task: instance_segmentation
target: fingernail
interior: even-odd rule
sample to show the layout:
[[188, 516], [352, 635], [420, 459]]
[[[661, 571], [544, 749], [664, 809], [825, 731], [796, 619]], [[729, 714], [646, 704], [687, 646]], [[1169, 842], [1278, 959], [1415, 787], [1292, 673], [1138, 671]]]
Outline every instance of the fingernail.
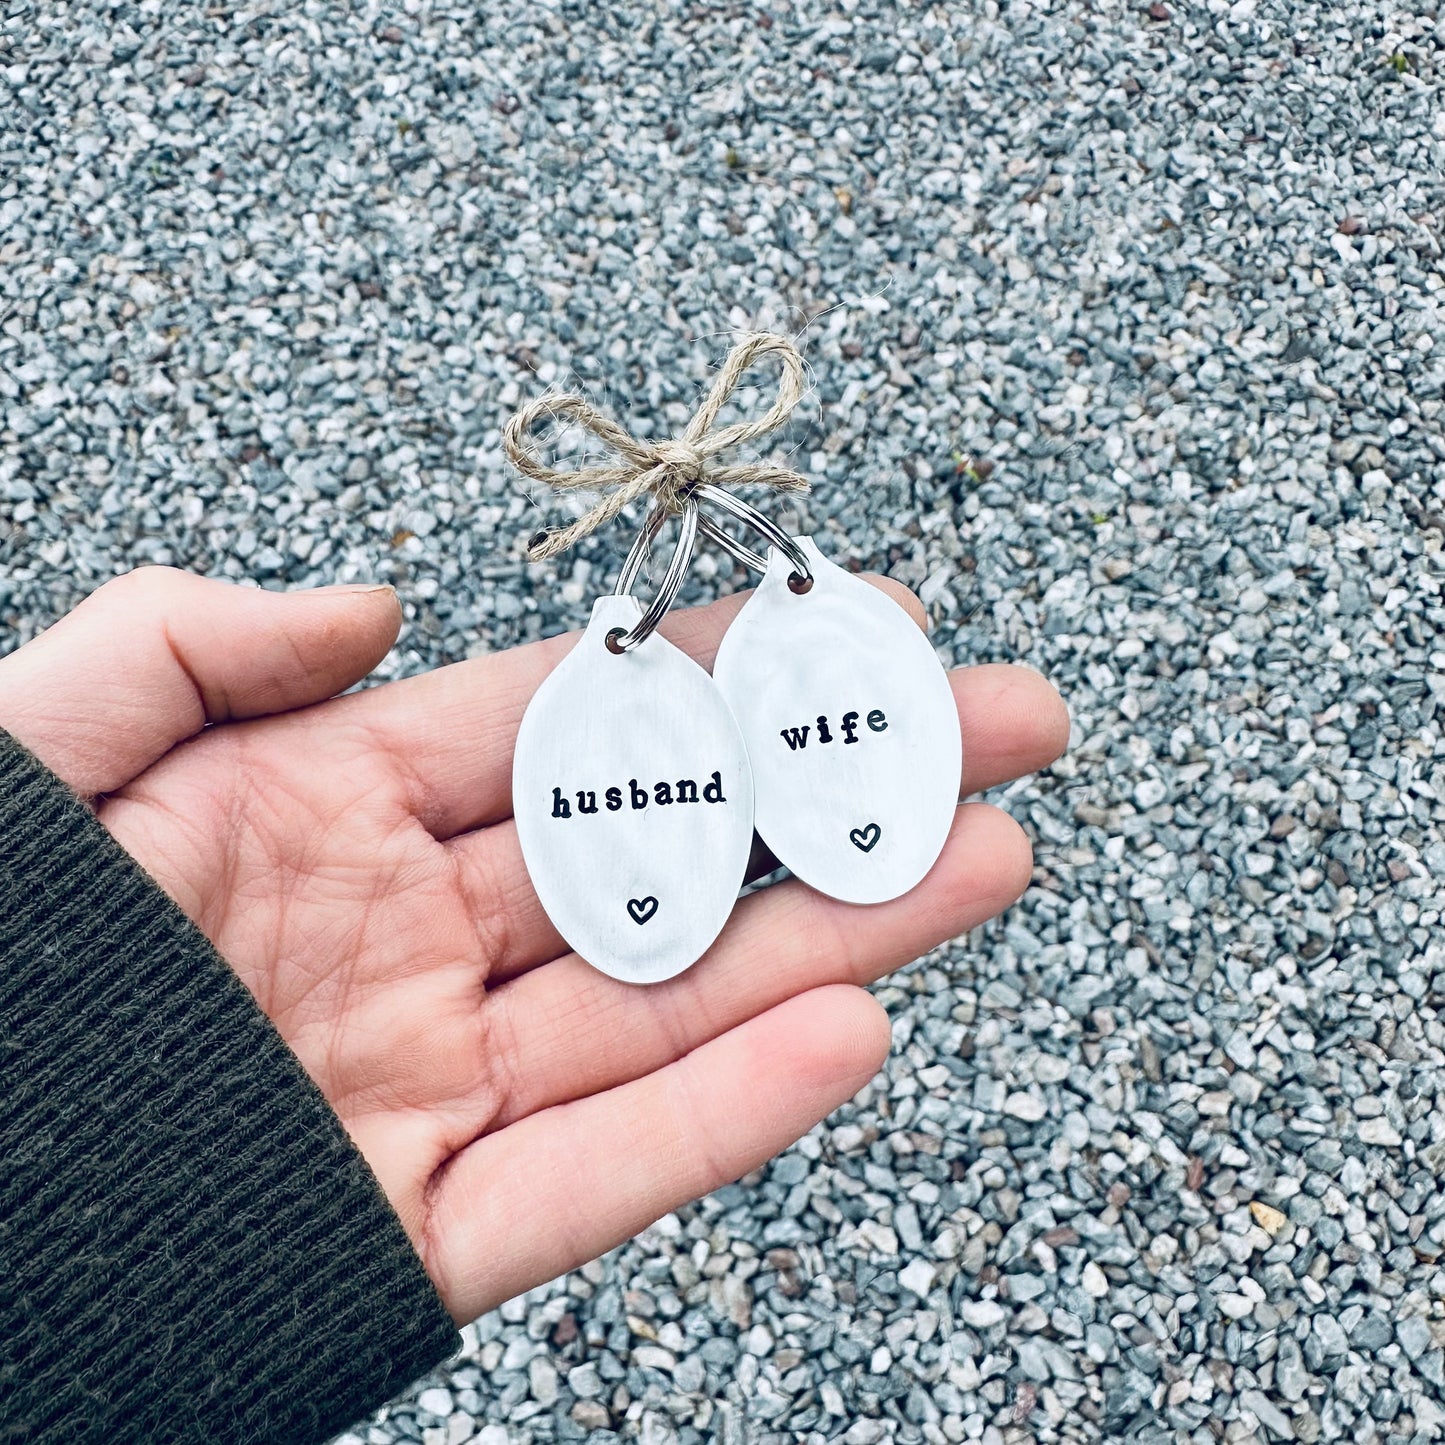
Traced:
[[395, 588], [389, 584], [354, 583], [332, 585], [300, 591], [295, 595], [304, 596], [334, 596], [346, 594], [364, 594], [387, 593], [395, 594]]

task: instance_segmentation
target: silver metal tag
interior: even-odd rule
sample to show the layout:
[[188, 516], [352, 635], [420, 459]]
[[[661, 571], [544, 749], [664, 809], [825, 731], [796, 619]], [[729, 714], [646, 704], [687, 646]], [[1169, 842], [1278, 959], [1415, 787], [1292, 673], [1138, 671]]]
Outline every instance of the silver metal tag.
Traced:
[[725, 924], [744, 880], [753, 835], [754, 787], [743, 738], [727, 704], [703, 668], [657, 633], [620, 656], [606, 647], [609, 631], [634, 627], [643, 609], [631, 596], [599, 597], [584, 636], [534, 694], [521, 723], [514, 756], [513, 809], [524, 859], [542, 906], [565, 940], [584, 960], [613, 977], [633, 984], [663, 981], [691, 965], [708, 949]]
[[815, 577], [810, 591], [796, 595], [787, 583], [794, 564], [774, 547], [763, 579], [725, 634], [714, 665], [713, 679], [733, 711], [747, 744], [757, 797], [756, 830], [783, 864], [806, 883], [835, 898], [856, 903], [877, 903], [902, 895], [918, 883], [938, 859], [954, 816], [961, 781], [962, 753], [957, 709], [946, 673], [927, 638], [894, 601], [824, 558], [810, 538], [797, 537]]

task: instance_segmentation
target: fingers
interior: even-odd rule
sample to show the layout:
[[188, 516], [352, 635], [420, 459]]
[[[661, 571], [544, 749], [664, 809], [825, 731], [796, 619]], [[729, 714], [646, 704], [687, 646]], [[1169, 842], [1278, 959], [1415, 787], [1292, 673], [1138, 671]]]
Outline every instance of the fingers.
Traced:
[[114, 791], [204, 724], [289, 710], [330, 697], [365, 676], [392, 646], [402, 617], [392, 588], [332, 588], [284, 593], [245, 588], [167, 568], [140, 569], [112, 580], [33, 642], [0, 661], [0, 722], [79, 792], [88, 795]]
[[[1025, 667], [993, 664], [953, 671], [950, 676], [960, 720], [964, 761], [961, 795], [968, 796], [1046, 766], [1064, 750], [1068, 735], [1068, 714], [1057, 692], [1041, 675]], [[544, 913], [527, 876], [511, 818], [479, 831], [453, 838], [447, 846], [458, 873], [458, 882], [478, 919], [498, 920], [506, 935], [504, 960], [489, 977], [499, 982], [566, 954], [567, 948]], [[775, 866], [768, 857], [761, 857], [755, 877]]]
[[[346, 701], [356, 717], [395, 759], [411, 783], [414, 811], [436, 837], [444, 839], [510, 816], [512, 755], [522, 713], [539, 685], [582, 636], [574, 632], [393, 683]], [[707, 606], [670, 612], [659, 631], [708, 670], [727, 626], [752, 593], [727, 597]], [[887, 578], [870, 576], [866, 579], [895, 599], [922, 626], [924, 609], [908, 588]]]
[[668, 981], [642, 988], [617, 982], [570, 954], [515, 979], [489, 993], [489, 1034], [510, 1057], [526, 1060], [526, 1068], [508, 1081], [506, 1098], [486, 1100], [496, 1128], [563, 1101], [610, 1088], [650, 1072], [792, 996], [829, 983], [867, 984], [997, 914], [1022, 894], [1030, 880], [1032, 857], [1026, 835], [1008, 815], [983, 803], [960, 807], [943, 854], [923, 882], [899, 899], [866, 907], [841, 903], [791, 880], [741, 899], [716, 945], [694, 967]]
[[887, 1018], [873, 999], [856, 988], [834, 987], [803, 994], [721, 1035], [666, 1067], [618, 1088], [535, 1114], [472, 1144], [453, 1158], [435, 1183], [424, 1252], [432, 1278], [459, 1324], [615, 1246], [670, 1210], [733, 1180], [776, 1154], [853, 1095], [880, 1068], [890, 1043]]
[[1069, 712], [1057, 689], [1042, 675], [1031, 668], [1016, 664], [990, 664], [952, 671], [951, 679], [959, 709], [964, 763], [962, 796], [978, 793], [1046, 767], [1062, 755], [1068, 744], [1070, 728]]

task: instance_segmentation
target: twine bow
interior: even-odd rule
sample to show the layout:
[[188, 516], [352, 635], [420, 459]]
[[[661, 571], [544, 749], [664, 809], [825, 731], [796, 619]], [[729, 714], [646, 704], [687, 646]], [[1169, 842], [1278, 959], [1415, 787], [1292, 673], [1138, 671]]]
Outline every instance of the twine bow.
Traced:
[[[602, 499], [570, 525], [535, 535], [527, 553], [536, 562], [556, 555], [613, 518], [632, 501], [647, 495], [667, 511], [680, 512], [684, 497], [699, 480], [725, 487], [754, 483], [789, 492], [807, 491], [809, 484], [799, 473], [767, 463], [713, 464], [721, 451], [772, 432], [788, 418], [805, 392], [802, 357], [788, 339], [768, 333], [752, 333], [742, 339], [729, 354], [710, 392], [679, 438], [652, 443], [639, 440], [576, 394], [546, 394], [522, 406], [504, 427], [503, 442], [509, 460], [524, 476], [560, 491], [586, 489], [604, 492]], [[546, 466], [534, 448], [530, 430], [542, 419], [575, 422], [595, 435], [621, 457], [616, 463], [563, 471]], [[776, 355], [781, 366], [777, 399], [763, 417], [712, 430], [715, 421], [745, 372], [768, 354]]]

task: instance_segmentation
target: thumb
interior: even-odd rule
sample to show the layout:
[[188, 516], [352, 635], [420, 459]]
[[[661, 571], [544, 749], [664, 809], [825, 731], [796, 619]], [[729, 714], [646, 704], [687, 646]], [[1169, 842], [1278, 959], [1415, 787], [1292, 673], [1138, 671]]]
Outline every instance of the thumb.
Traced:
[[296, 592], [266, 592], [163, 567], [146, 567], [110, 580], [48, 631], [0, 662], [0, 724], [83, 796], [112, 791], [127, 783], [176, 744], [214, 723], [289, 710], [328, 698], [364, 677], [391, 648], [402, 618], [394, 589], [384, 586], [338, 587]]

